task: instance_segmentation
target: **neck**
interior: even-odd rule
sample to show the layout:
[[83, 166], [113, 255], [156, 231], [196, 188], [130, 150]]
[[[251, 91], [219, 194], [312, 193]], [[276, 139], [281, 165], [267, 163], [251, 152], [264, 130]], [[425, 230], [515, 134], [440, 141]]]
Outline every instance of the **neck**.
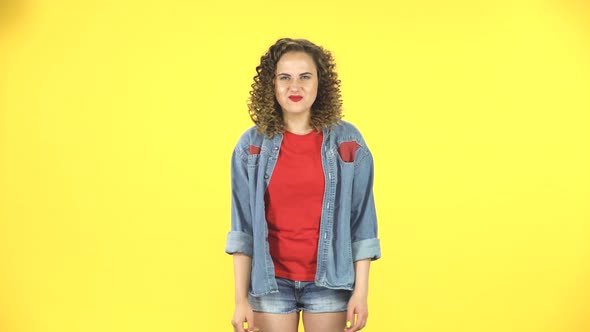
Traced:
[[294, 115], [290, 115], [284, 114], [284, 122], [286, 130], [295, 134], [301, 135], [306, 134], [312, 131], [314, 129], [310, 125], [310, 112]]

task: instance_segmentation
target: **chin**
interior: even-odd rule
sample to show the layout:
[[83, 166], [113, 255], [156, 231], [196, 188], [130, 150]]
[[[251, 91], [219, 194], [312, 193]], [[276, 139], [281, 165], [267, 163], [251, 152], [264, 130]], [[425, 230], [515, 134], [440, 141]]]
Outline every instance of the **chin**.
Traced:
[[288, 113], [303, 113], [312, 108], [305, 105], [289, 105], [289, 107], [283, 108]]
[[302, 109], [304, 108], [300, 109], [287, 109], [285, 112], [285, 113], [290, 114], [301, 114], [306, 112], [306, 109]]

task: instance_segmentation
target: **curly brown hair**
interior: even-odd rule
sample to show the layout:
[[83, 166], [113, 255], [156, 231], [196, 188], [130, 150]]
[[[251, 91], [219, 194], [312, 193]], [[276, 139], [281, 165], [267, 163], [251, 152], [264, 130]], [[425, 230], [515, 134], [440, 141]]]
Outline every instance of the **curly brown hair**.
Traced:
[[274, 84], [277, 64], [282, 55], [289, 52], [304, 52], [313, 58], [318, 72], [318, 87], [317, 96], [311, 108], [310, 126], [319, 131], [336, 123], [342, 118], [342, 104], [340, 88], [340, 81], [335, 70], [335, 64], [331, 52], [305, 39], [281, 38], [262, 56], [256, 70], [248, 104], [249, 113], [259, 132], [269, 137], [273, 137], [284, 129], [284, 123], [281, 107], [275, 97]]

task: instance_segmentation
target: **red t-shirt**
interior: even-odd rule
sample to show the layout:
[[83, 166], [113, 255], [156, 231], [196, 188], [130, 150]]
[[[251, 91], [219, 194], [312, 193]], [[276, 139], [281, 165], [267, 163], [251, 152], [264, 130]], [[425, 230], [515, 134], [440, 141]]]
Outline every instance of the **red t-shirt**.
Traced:
[[323, 134], [314, 130], [308, 134], [298, 135], [285, 131], [276, 165], [273, 171], [271, 179], [265, 195], [266, 211], [266, 217], [269, 231], [268, 238], [271, 254], [275, 268], [275, 276], [283, 278], [301, 281], [313, 281], [316, 273], [318, 239], [325, 183], [321, 157], [321, 150]]

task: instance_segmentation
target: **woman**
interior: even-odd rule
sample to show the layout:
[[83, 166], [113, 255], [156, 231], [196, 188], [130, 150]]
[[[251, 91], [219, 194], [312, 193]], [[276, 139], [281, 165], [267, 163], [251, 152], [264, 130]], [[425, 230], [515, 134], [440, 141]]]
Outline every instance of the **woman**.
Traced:
[[250, 94], [249, 113], [255, 125], [241, 136], [232, 154], [231, 172], [232, 194], [231, 230], [228, 234], [225, 252], [234, 255], [235, 310], [232, 322], [235, 331], [297, 332], [301, 310], [305, 332], [358, 331], [365, 326], [368, 313], [367, 304], [370, 261], [381, 257], [373, 193], [373, 158], [359, 131], [351, 124], [341, 120], [340, 82], [337, 77], [334, 61], [330, 52], [304, 39], [283, 38], [278, 40], [261, 58]]

